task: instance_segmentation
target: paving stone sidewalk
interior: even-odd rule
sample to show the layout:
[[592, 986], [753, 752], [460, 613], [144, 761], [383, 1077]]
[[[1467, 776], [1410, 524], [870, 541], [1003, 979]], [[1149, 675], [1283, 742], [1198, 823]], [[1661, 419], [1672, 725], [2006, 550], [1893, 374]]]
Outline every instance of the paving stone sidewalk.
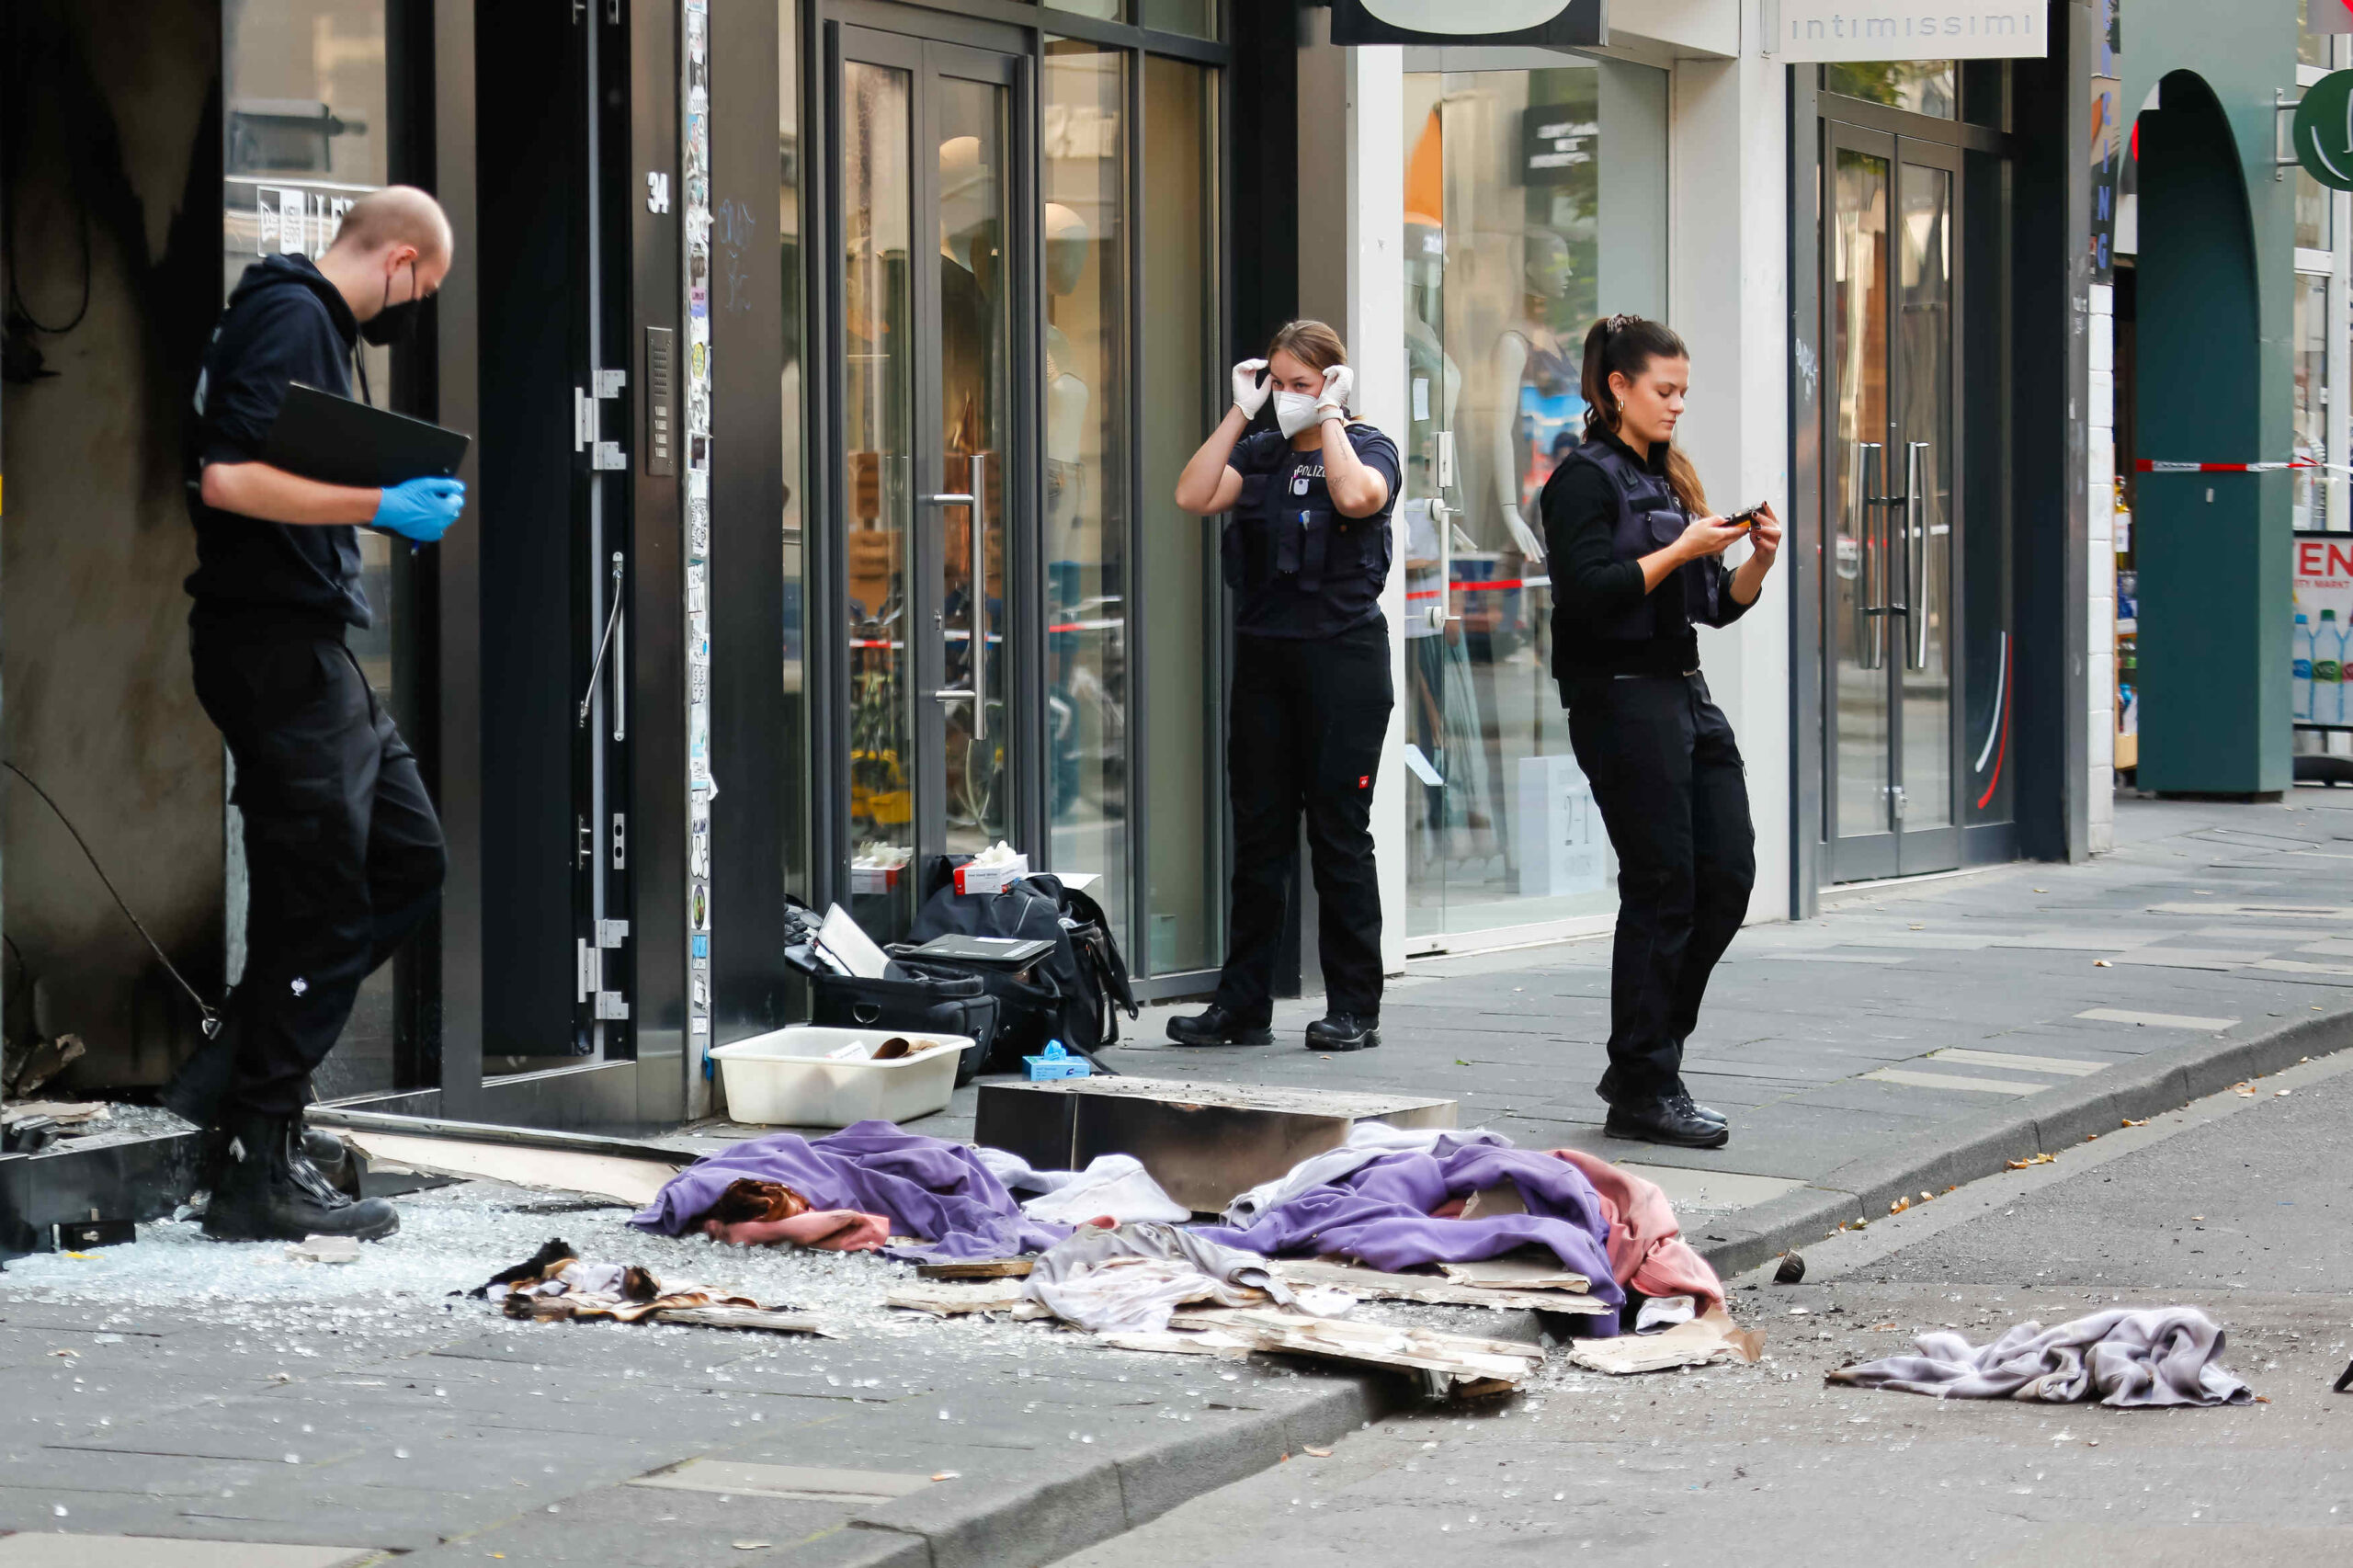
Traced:
[[[473, 1186], [405, 1200], [410, 1226], [360, 1266], [387, 1277], [290, 1292], [271, 1283], [276, 1256], [153, 1236], [88, 1263], [34, 1258], [0, 1278], [0, 1562], [218, 1568], [200, 1543], [238, 1542], [235, 1568], [336, 1568], [395, 1557], [420, 1564], [789, 1564], [795, 1568], [1029, 1568], [1054, 1561], [1379, 1415], [1404, 1391], [1384, 1379], [1103, 1350], [1035, 1328], [893, 1321], [870, 1306], [824, 1342], [692, 1330], [509, 1324], [446, 1294], [560, 1233], [590, 1256], [629, 1256], [620, 1217]], [[2335, 1050], [2353, 1012], [2353, 796], [2301, 790], [2284, 807], [2120, 802], [2119, 853], [2082, 867], [2035, 865], [1837, 895], [1818, 921], [1745, 930], [1720, 973], [1688, 1061], [1693, 1089], [1734, 1119], [1727, 1150], [1679, 1153], [1604, 1140], [1594, 1096], [1607, 1030], [1606, 940], [1416, 964], [1390, 994], [1381, 1051], [1324, 1058], [1296, 1044], [1313, 1001], [1284, 1006], [1277, 1047], [1201, 1052], [1155, 1046], [1167, 1009], [1113, 1060], [1134, 1074], [1441, 1094], [1526, 1145], [1589, 1147], [1646, 1169], [1674, 1194], [1691, 1229], [1728, 1267], [1796, 1224], [1822, 1229], [1938, 1157], [1982, 1159], [2005, 1138], [2048, 1138], [2116, 1113], [2101, 1085], [2166, 1094], [2272, 1051]], [[760, 1258], [773, 1292], [847, 1295], [843, 1270], [887, 1265], [807, 1256]], [[970, 1133], [971, 1090], [916, 1130], [951, 1138]], [[1490, 1334], [1504, 1316], [1463, 1308]]]

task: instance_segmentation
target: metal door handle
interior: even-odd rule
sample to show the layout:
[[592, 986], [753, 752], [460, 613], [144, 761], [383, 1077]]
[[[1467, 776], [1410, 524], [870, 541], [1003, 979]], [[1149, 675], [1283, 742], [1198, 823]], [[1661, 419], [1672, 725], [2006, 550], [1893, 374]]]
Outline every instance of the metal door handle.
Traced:
[[[983, 453], [970, 456], [970, 493], [946, 493], [920, 497], [925, 505], [966, 506], [970, 512], [970, 667], [972, 691], [952, 695], [971, 698], [973, 704], [972, 736], [975, 741], [986, 740], [986, 643], [987, 631], [984, 534], [985, 491]], [[950, 693], [935, 693], [939, 698]]]
[[1862, 624], [1859, 630], [1859, 667], [1875, 669], [1882, 666], [1883, 618], [1887, 612], [1884, 590], [1884, 552], [1875, 542], [1881, 516], [1880, 474], [1883, 455], [1882, 443], [1857, 443], [1850, 503], [1860, 549], [1859, 600]]
[[[608, 649], [613, 646], [621, 615], [624, 558], [621, 552], [616, 551], [611, 555], [612, 585], [611, 608], [594, 658], [586, 689], [578, 706], [577, 722], [579, 727], [585, 729], [591, 714], [595, 691]], [[617, 697], [615, 739], [621, 739]]]
[[1442, 499], [1433, 498], [1429, 503], [1429, 515], [1439, 542], [1438, 601], [1428, 612], [1432, 626], [1441, 631], [1448, 622], [1459, 619], [1451, 610], [1452, 523], [1450, 511]]
[[1905, 529], [1907, 632], [1905, 645], [1907, 667], [1915, 670], [1927, 669], [1929, 608], [1927, 589], [1927, 538], [1926, 530], [1923, 486], [1924, 455], [1930, 449], [1927, 442], [1915, 441], [1907, 444], [1904, 505]]
[[625, 672], [626, 615], [620, 600], [621, 568], [620, 558], [617, 552], [615, 559], [614, 589], [616, 601], [613, 618], [613, 663], [611, 694], [613, 721], [612, 740], [620, 742], [626, 740], [625, 706], [626, 677]]

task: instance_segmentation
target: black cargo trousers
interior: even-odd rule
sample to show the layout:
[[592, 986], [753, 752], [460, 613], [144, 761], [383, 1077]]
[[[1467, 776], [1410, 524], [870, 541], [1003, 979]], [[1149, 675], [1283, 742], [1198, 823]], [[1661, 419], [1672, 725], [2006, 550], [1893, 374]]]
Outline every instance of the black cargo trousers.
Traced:
[[335, 1046], [363, 981], [414, 932], [438, 902], [447, 863], [441, 829], [413, 756], [333, 623], [222, 618], [192, 621], [191, 648], [197, 696], [227, 743], [236, 775], [232, 797], [242, 812], [248, 887], [245, 965], [224, 1022], [235, 1056], [223, 1108], [292, 1117], [307, 1104], [309, 1076]]
[[1619, 864], [1620, 905], [1614, 938], [1608, 1056], [1624, 1102], [1635, 1105], [1680, 1092], [1683, 1043], [1695, 1026], [1711, 971], [1744, 921], [1755, 879], [1755, 838], [1742, 761], [1731, 727], [1697, 672], [1680, 676], [1578, 676], [1563, 683], [1573, 751], [1589, 782]]
[[1229, 950], [1214, 1001], [1247, 1025], [1267, 1020], [1303, 817], [1319, 909], [1318, 948], [1330, 1012], [1377, 1018], [1382, 995], [1381, 908], [1369, 812], [1394, 697], [1386, 623], [1376, 620], [1324, 639], [1237, 636], [1229, 713], [1228, 776], [1234, 835]]

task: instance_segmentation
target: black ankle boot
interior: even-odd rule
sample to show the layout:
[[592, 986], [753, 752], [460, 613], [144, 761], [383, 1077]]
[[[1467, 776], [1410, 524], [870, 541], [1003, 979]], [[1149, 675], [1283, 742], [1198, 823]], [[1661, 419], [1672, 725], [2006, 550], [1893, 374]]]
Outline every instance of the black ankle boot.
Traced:
[[1222, 1006], [1213, 1005], [1199, 1015], [1175, 1017], [1169, 1020], [1166, 1031], [1169, 1039], [1176, 1044], [1190, 1046], [1263, 1045], [1273, 1043], [1272, 1032], [1265, 1023], [1246, 1024]]
[[301, 1240], [312, 1235], [348, 1236], [362, 1240], [381, 1239], [398, 1231], [398, 1212], [383, 1199], [355, 1201], [340, 1191], [305, 1156], [300, 1119], [238, 1112], [223, 1126], [229, 1141], [221, 1177], [207, 1208], [203, 1230], [215, 1240]]
[[1342, 1013], [1333, 1013], [1307, 1026], [1304, 1038], [1307, 1049], [1319, 1051], [1353, 1051], [1376, 1048], [1381, 1043], [1377, 1017]]
[[1722, 1148], [1729, 1141], [1728, 1124], [1700, 1118], [1688, 1096], [1679, 1095], [1643, 1104], [1623, 1103], [1611, 1106], [1603, 1129], [1608, 1137], [1641, 1141], [1663, 1145], [1698, 1149]]
[[[1613, 1064], [1608, 1068], [1596, 1086], [1596, 1093], [1607, 1106], [1616, 1107], [1622, 1100], [1633, 1099], [1646, 1103], [1648, 1096], [1631, 1096], [1620, 1079], [1617, 1067]], [[1691, 1101], [1687, 1090], [1677, 1089], [1669, 1098], [1679, 1096], [1691, 1116], [1728, 1126], [1728, 1118], [1719, 1110]]]

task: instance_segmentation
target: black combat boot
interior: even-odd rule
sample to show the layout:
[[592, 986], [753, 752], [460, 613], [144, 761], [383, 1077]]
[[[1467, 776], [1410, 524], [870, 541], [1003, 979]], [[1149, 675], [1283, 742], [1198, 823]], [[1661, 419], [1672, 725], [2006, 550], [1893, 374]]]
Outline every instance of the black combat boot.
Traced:
[[1376, 1048], [1381, 1043], [1377, 1016], [1362, 1016], [1335, 1012], [1307, 1026], [1305, 1036], [1306, 1049], [1318, 1051], [1353, 1051]]
[[381, 1239], [398, 1231], [398, 1212], [381, 1199], [353, 1201], [320, 1173], [305, 1153], [300, 1118], [266, 1116], [240, 1110], [227, 1119], [228, 1154], [204, 1218], [205, 1234], [216, 1240], [301, 1240], [312, 1235], [348, 1236], [362, 1240]]
[[1200, 1014], [1171, 1018], [1166, 1030], [1169, 1039], [1176, 1044], [1190, 1046], [1263, 1045], [1273, 1043], [1273, 1034], [1265, 1022], [1247, 1024], [1222, 1006], [1212, 1005]]

